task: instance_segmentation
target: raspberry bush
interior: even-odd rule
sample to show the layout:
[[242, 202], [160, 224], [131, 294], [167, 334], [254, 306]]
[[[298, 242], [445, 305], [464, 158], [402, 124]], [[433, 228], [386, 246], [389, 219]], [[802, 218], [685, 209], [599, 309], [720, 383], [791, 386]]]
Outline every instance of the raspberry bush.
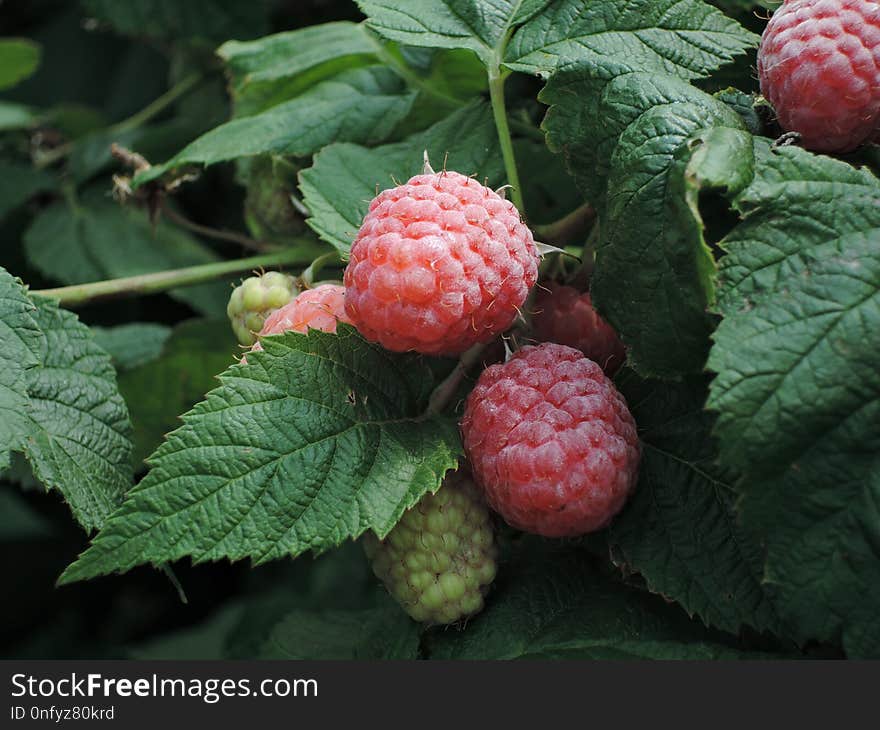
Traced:
[[0, 533], [17, 599], [5, 605], [10, 656], [112, 656], [236, 658], [603, 658], [880, 657], [880, 429], [880, 215], [878, 85], [880, 4], [866, 0], [766, 3], [690, 0], [411, 0], [404, 15], [393, 0], [252, 3], [204, 17], [172, 4], [84, 2], [58, 18], [38, 1], [7, 12], [11, 37], [0, 40], [0, 216], [6, 236], [0, 258]]

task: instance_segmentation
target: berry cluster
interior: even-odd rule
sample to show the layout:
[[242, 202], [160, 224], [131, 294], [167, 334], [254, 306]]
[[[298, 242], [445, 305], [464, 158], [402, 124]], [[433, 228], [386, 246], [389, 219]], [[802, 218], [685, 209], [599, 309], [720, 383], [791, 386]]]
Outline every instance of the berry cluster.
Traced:
[[515, 528], [551, 537], [580, 535], [607, 526], [635, 487], [639, 455], [635, 424], [624, 400], [602, 369], [611, 374], [625, 361], [625, 349], [613, 329], [595, 312], [589, 294], [548, 281], [539, 287], [533, 305], [526, 301], [538, 278], [538, 248], [514, 205], [497, 193], [458, 172], [425, 173], [378, 195], [373, 201], [352, 246], [343, 286], [327, 284], [306, 291], [268, 315], [261, 307], [260, 337], [291, 330], [302, 333], [311, 328], [334, 333], [339, 322], [352, 323], [364, 337], [394, 351], [414, 351], [428, 355], [457, 354], [502, 335], [526, 308], [534, 315], [529, 336], [543, 344], [521, 348], [507, 362], [484, 369], [466, 402], [461, 429], [468, 464], [446, 476], [438, 493], [426, 495], [382, 540], [368, 533], [363, 543], [376, 575], [414, 620], [450, 624], [477, 613], [496, 571], [496, 555], [489, 506]]

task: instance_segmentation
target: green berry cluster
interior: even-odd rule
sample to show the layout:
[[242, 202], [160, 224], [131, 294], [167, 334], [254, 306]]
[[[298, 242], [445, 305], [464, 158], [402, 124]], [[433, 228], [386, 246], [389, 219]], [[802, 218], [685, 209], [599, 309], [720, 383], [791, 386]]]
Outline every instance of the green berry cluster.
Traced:
[[246, 279], [233, 291], [227, 306], [227, 313], [236, 337], [241, 344], [247, 346], [253, 345], [269, 314], [288, 303], [299, 293], [294, 277], [273, 271], [259, 276], [253, 276]]
[[364, 546], [374, 572], [392, 595], [413, 619], [432, 624], [450, 624], [479, 612], [483, 606], [484, 594], [495, 576], [497, 567], [497, 554], [489, 511], [467, 473], [457, 472], [447, 477], [437, 493], [427, 495], [405, 514], [385, 539], [380, 541], [371, 532], [365, 537]]

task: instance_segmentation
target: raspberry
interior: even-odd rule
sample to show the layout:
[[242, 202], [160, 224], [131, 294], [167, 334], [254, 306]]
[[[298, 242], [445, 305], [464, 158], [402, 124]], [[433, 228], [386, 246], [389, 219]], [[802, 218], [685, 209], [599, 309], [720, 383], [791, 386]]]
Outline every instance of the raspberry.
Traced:
[[[351, 324], [344, 310], [344, 287], [332, 284], [324, 284], [302, 292], [292, 301], [270, 314], [259, 333], [259, 337], [291, 331], [305, 334], [308, 329], [316, 329], [324, 332], [335, 333], [339, 321]], [[252, 351], [259, 351], [263, 349], [261, 344], [258, 340], [252, 347]], [[240, 362], [248, 364], [244, 356]]]
[[453, 171], [418, 175], [398, 187], [383, 191], [374, 199], [351, 248], [351, 258], [345, 272], [346, 310], [362, 335], [392, 351], [414, 350], [426, 354], [457, 354], [506, 330], [513, 322], [537, 278], [538, 252], [532, 237], [514, 205], [475, 180]]
[[551, 283], [539, 287], [535, 299], [535, 310], [532, 320], [533, 333], [538, 342], [551, 342], [565, 345], [577, 349], [602, 366], [607, 375], [612, 376], [625, 360], [626, 352], [623, 344], [614, 329], [594, 310], [589, 292], [581, 293], [572, 287]]
[[380, 541], [371, 532], [364, 537], [364, 547], [376, 575], [412, 618], [429, 623], [449, 624], [479, 612], [483, 606], [483, 597], [496, 572], [496, 551], [490, 513], [467, 471], [448, 474], [439, 491], [425, 496], [405, 514], [384, 540]]
[[575, 349], [558, 344], [549, 343], [521, 349], [505, 364], [491, 366], [483, 371], [466, 402], [461, 428], [465, 447], [476, 480], [486, 493], [489, 503], [512, 526], [549, 537], [578, 536], [604, 527], [621, 508], [635, 486], [640, 452], [635, 423], [624, 399], [598, 365]]
[[332, 284], [324, 284], [302, 292], [292, 301], [274, 312], [267, 318], [259, 336], [277, 334], [287, 331], [305, 333], [309, 328], [335, 334], [338, 321], [351, 324], [344, 310], [344, 302], [345, 292], [344, 287]]
[[780, 123], [785, 130], [800, 133], [804, 147], [821, 152], [844, 152], [852, 150], [873, 137], [880, 125], [880, 3], [868, 0], [788, 0], [773, 15], [763, 34], [758, 56], [758, 68], [762, 93], [773, 105]]
[[298, 293], [294, 277], [277, 272], [268, 272], [259, 277], [255, 276], [245, 279], [232, 293], [227, 308], [227, 314], [237, 338], [242, 345], [252, 345], [256, 340], [256, 334], [261, 330], [266, 319], [270, 313], [288, 303]]

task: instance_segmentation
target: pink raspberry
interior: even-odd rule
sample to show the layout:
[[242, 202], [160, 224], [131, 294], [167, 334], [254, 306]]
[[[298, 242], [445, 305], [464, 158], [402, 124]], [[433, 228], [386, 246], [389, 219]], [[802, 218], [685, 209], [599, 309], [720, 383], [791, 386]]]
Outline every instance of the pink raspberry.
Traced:
[[558, 344], [549, 343], [521, 349], [505, 364], [494, 365], [483, 371], [466, 402], [461, 428], [465, 447], [477, 483], [482, 487], [491, 506], [512, 526], [549, 537], [577, 536], [602, 528], [620, 511], [636, 483], [640, 450], [635, 423], [624, 399], [598, 365], [575, 349]]
[[540, 342], [551, 342], [565, 345], [580, 350], [589, 358], [601, 365], [607, 375], [612, 376], [625, 360], [626, 352], [623, 344], [615, 331], [598, 313], [593, 306], [589, 292], [581, 293], [575, 288], [550, 282], [539, 286], [535, 299], [532, 323], [534, 337]]
[[417, 175], [401, 186], [383, 191], [373, 201], [351, 249], [350, 261], [345, 272], [346, 310], [362, 335], [392, 351], [414, 351], [429, 354], [459, 354], [478, 342], [486, 342], [510, 327], [537, 278], [538, 254], [532, 235], [513, 204], [475, 180], [454, 171]]
[[774, 14], [764, 32], [758, 55], [758, 68], [762, 92], [774, 107], [781, 126], [786, 130], [800, 133], [804, 147], [821, 152], [844, 152], [852, 150], [873, 137], [880, 126], [880, 3], [869, 0], [788, 0]]
[[[305, 333], [309, 328], [335, 334], [338, 322], [352, 324], [344, 309], [345, 287], [331, 284], [324, 284], [300, 293], [295, 299], [272, 313], [266, 320], [259, 336], [278, 334], [288, 331]], [[263, 350], [262, 346], [258, 340], [251, 349], [255, 351]], [[246, 358], [242, 358], [242, 362], [246, 364]]]

